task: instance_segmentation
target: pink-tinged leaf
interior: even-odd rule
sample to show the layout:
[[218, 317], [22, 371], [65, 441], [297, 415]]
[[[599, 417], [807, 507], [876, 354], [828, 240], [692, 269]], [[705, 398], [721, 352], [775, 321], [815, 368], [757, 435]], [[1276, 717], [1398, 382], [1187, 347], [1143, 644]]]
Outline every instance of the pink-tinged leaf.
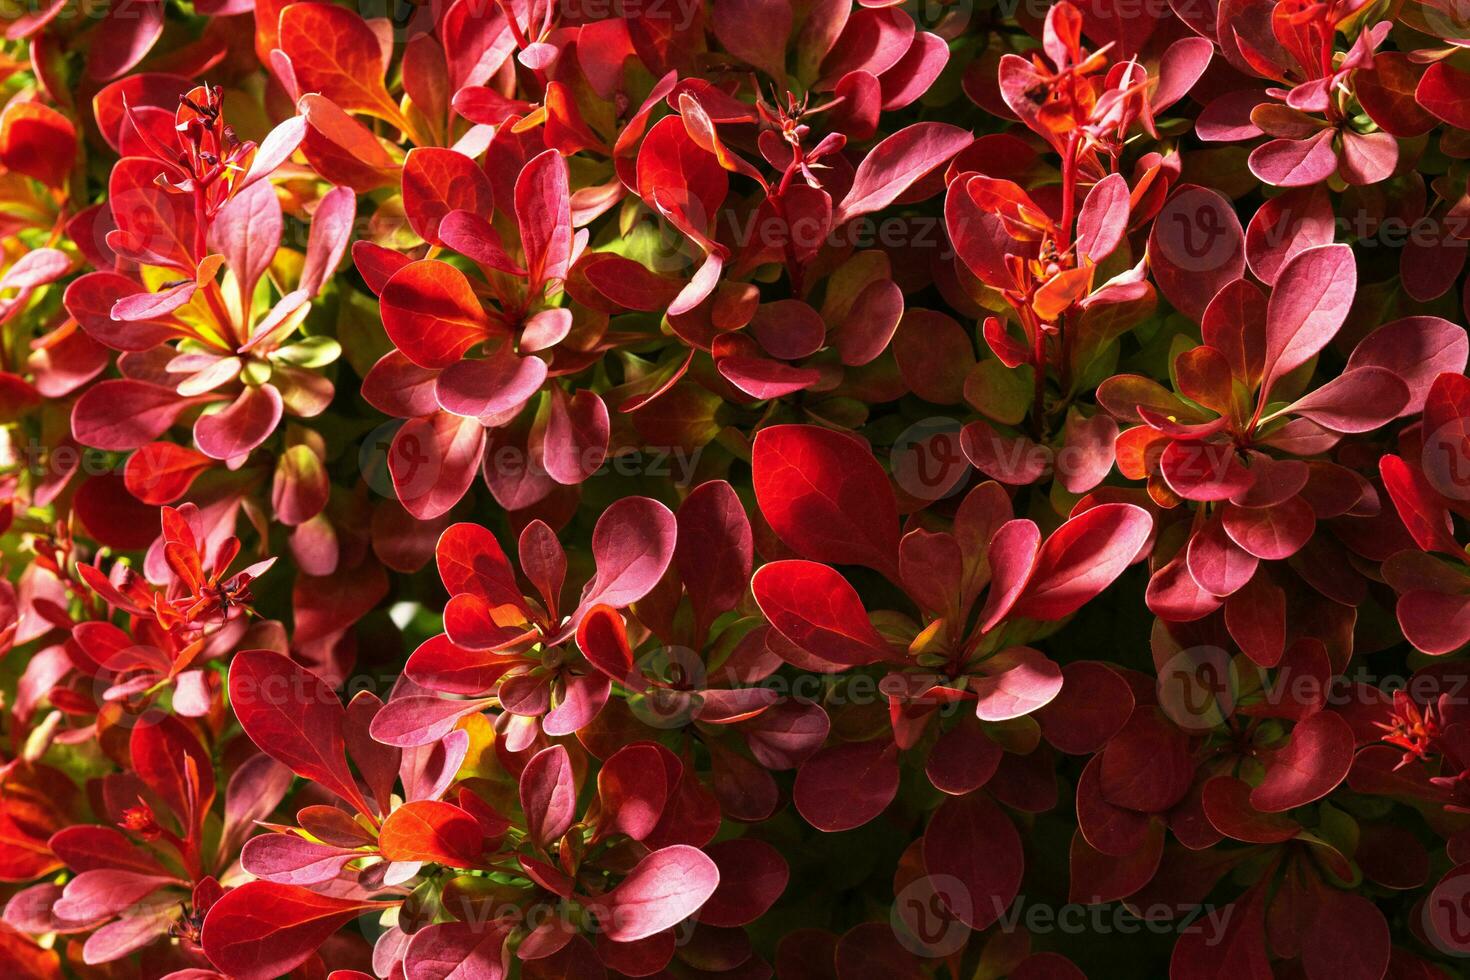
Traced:
[[393, 810], [384, 821], [378, 837], [378, 847], [387, 860], [401, 862], [428, 862], [462, 868], [477, 867], [483, 846], [485, 834], [479, 822], [467, 810], [443, 801], [425, 799], [406, 803]]
[[544, 846], [559, 839], [571, 825], [576, 816], [576, 786], [569, 756], [564, 746], [557, 745], [543, 750], [532, 757], [521, 774], [519, 785], [521, 806], [526, 818], [528, 836], [538, 845]]
[[1008, 437], [999, 433], [982, 420], [967, 423], [961, 432], [961, 449], [967, 459], [984, 474], [1000, 482], [1014, 486], [1025, 486], [1036, 482], [1044, 477], [1051, 467], [1054, 457], [1050, 449], [1023, 435]]
[[395, 435], [389, 449], [389, 468], [396, 494], [406, 510], [419, 520], [431, 520], [448, 512], [468, 491], [480, 463], [485, 443], [485, 430], [476, 419], [459, 417], [446, 412], [436, 412], [426, 417], [409, 420]]
[[1367, 366], [1347, 371], [1289, 405], [1283, 412], [1306, 418], [1332, 431], [1352, 434], [1372, 431], [1401, 415], [1410, 398], [1409, 389], [1398, 376], [1386, 368]]
[[1312, 358], [1328, 344], [1342, 325], [1350, 308], [1357, 284], [1356, 267], [1351, 248], [1337, 244], [1309, 248], [1292, 257], [1281, 269], [1268, 304], [1264, 388], [1268, 394], [1274, 381]]
[[1186, 552], [1186, 565], [1190, 575], [1201, 588], [1213, 595], [1226, 596], [1233, 594], [1248, 583], [1258, 567], [1259, 559], [1244, 550], [1232, 540], [1219, 519], [1212, 519], [1190, 536]]
[[597, 572], [584, 588], [579, 607], [584, 610], [598, 603], [620, 609], [638, 601], [650, 592], [662, 577], [673, 557], [677, 532], [675, 516], [660, 503], [645, 497], [626, 497], [618, 500], [604, 511], [593, 530], [591, 545]]
[[1156, 217], [1150, 235], [1148, 249], [1151, 271], [1160, 289], [1173, 306], [1198, 322], [1212, 298], [1228, 283], [1241, 277], [1245, 269], [1245, 237], [1233, 205], [1216, 191], [1186, 184], [1175, 191]]
[[867, 364], [879, 357], [888, 346], [896, 332], [904, 312], [904, 298], [901, 288], [892, 280], [878, 279], [866, 286], [855, 301], [851, 311], [839, 329], [836, 338], [836, 346], [842, 363], [849, 366], [859, 366]]
[[1077, 233], [1076, 246], [1079, 253], [1095, 263], [1100, 262], [1114, 251], [1125, 233], [1129, 220], [1130, 196], [1126, 180], [1119, 174], [1114, 173], [1107, 176], [1092, 187], [1083, 203], [1077, 219]]
[[1058, 619], [1071, 614], [1109, 585], [1136, 558], [1152, 531], [1153, 522], [1147, 511], [1131, 504], [1101, 504], [1066, 522], [1044, 542], [1037, 557], [1035, 568], [1021, 598], [1013, 609], [1012, 615], [1044, 620]]
[[[274, 188], [269, 182], [260, 182], [236, 194], [219, 210], [209, 229], [210, 247], [224, 256], [227, 267], [235, 274], [239, 297], [253, 298], [256, 284], [269, 266], [279, 248], [283, 222], [282, 209]], [[135, 316], [122, 316], [114, 309], [114, 315], [124, 319], [141, 319]]]
[[1223, 508], [1221, 516], [1224, 530], [1233, 542], [1246, 552], [1262, 560], [1273, 561], [1288, 558], [1304, 547], [1315, 529], [1316, 519], [1311, 507], [1302, 498], [1291, 498], [1281, 503], [1265, 508], [1247, 508], [1229, 504]]
[[1360, 341], [1347, 360], [1346, 371], [1350, 372], [1361, 367], [1382, 367], [1391, 371], [1409, 387], [1410, 397], [1400, 414], [1407, 415], [1423, 411], [1432, 383], [1442, 374], [1463, 375], [1470, 355], [1470, 338], [1463, 327], [1438, 317], [1430, 316], [1406, 317], [1384, 325]]
[[898, 542], [897, 508], [888, 478], [865, 444], [856, 437], [811, 425], [784, 425], [763, 429], [757, 434], [751, 456], [755, 495], [766, 521], [791, 549], [817, 562], [867, 565], [887, 574], [895, 572]]
[[1253, 150], [1248, 161], [1251, 172], [1265, 183], [1280, 187], [1302, 187], [1317, 184], [1331, 176], [1337, 170], [1338, 161], [1333, 145], [1334, 130], [1327, 129], [1307, 139], [1273, 139]]
[[110, 312], [112, 319], [129, 322], [150, 321], [163, 319], [189, 302], [199, 286], [191, 279], [157, 292], [134, 293], [117, 300]]
[[817, 369], [797, 367], [762, 357], [737, 354], [718, 357], [716, 364], [721, 376], [741, 391], [755, 399], [762, 400], [781, 398], [809, 388], [820, 382], [822, 375]]
[[716, 890], [720, 880], [719, 870], [713, 861], [701, 851], [688, 845], [674, 845], [651, 853], [636, 865], [627, 877], [597, 902], [595, 912], [604, 935], [613, 943], [633, 943], [668, 929], [698, 911]]
[[157, 322], [115, 320], [111, 311], [121, 298], [147, 293], [143, 286], [131, 279], [112, 272], [92, 272], [79, 277], [67, 286], [63, 299], [67, 312], [77, 319], [83, 330], [97, 342], [118, 351], [146, 351], [177, 335], [177, 330], [166, 321]]
[[1266, 201], [1250, 220], [1246, 236], [1246, 256], [1252, 271], [1264, 283], [1271, 285], [1287, 261], [1306, 248], [1332, 243], [1335, 232], [1335, 219], [1330, 196], [1324, 187], [1314, 186], [1289, 190]]
[[315, 296], [329, 276], [335, 273], [341, 262], [351, 238], [356, 210], [356, 196], [351, 187], [341, 186], [333, 188], [322, 197], [312, 215], [305, 262], [298, 289], [308, 297]]
[[1424, 590], [1415, 590], [1400, 596], [1396, 606], [1397, 619], [1408, 641], [1417, 649], [1432, 655], [1440, 655], [1454, 652], [1470, 642], [1470, 599], [1463, 595], [1450, 595]]
[[949, 62], [950, 50], [945, 38], [920, 30], [915, 35], [909, 48], [902, 58], [879, 78], [882, 98], [881, 108], [886, 111], [901, 109], [913, 103], [929, 90]]
[[1271, 967], [1266, 939], [1266, 913], [1265, 887], [1257, 885], [1234, 903], [1219, 910], [1220, 914], [1198, 930], [1182, 935], [1174, 945], [1168, 974], [1175, 980], [1271, 980], [1276, 976]]
[[462, 210], [488, 218], [493, 212], [493, 193], [490, 182], [483, 169], [465, 155], [452, 150], [433, 147], [414, 147], [404, 160], [402, 178], [403, 209], [413, 230], [432, 245], [445, 244], [439, 236], [439, 225], [449, 213]]
[[260, 142], [245, 174], [236, 186], [236, 192], [268, 177], [289, 159], [304, 139], [309, 126], [305, 115], [295, 115], [275, 126]]
[[896, 796], [899, 780], [896, 745], [887, 739], [840, 744], [819, 751], [804, 763], [798, 772], [793, 791], [793, 799], [799, 812], [813, 826], [822, 831], [835, 832], [849, 830], [867, 823], [883, 812]]
[[322, 680], [279, 653], [263, 650], [240, 651], [231, 661], [228, 686], [231, 706], [247, 736], [264, 752], [302, 777], [316, 781], [365, 813], [372, 812], [363, 799], [347, 764], [343, 736], [345, 713], [334, 692]]
[[1388, 180], [1393, 174], [1399, 161], [1399, 143], [1393, 136], [1385, 132], [1362, 134], [1346, 129], [1342, 134], [1342, 144], [1338, 171], [1343, 180], [1350, 185], [1367, 186]]
[[611, 691], [611, 680], [598, 674], [589, 673], [573, 676], [566, 681], [560, 694], [560, 701], [543, 716], [541, 726], [546, 735], [553, 738], [568, 736], [592, 724], [606, 703]]
[[1447, 373], [1436, 377], [1426, 397], [1422, 427], [1424, 447], [1419, 461], [1428, 484], [1451, 501], [1459, 501], [1466, 497], [1465, 471], [1467, 463], [1467, 449], [1470, 445], [1470, 380], [1457, 373]]
[[82, 961], [89, 965], [109, 963], [148, 946], [167, 934], [176, 923], [178, 911], [176, 905], [164, 904], [165, 899], [155, 899], [145, 901], [133, 910], [134, 914], [123, 916], [96, 929], [86, 940], [82, 948]]
[[1060, 667], [1039, 651], [1026, 647], [1013, 647], [996, 654], [979, 665], [980, 674], [970, 677], [969, 688], [977, 696], [976, 713], [982, 721], [999, 722], [1022, 717], [1045, 706], [1055, 698], [1063, 686], [1063, 675]]
[[887, 643], [872, 625], [857, 593], [840, 574], [826, 565], [798, 560], [770, 562], [757, 570], [752, 582], [754, 596], [763, 614], [786, 640], [820, 660], [845, 666], [855, 666], [887, 660], [893, 655]]
[[991, 574], [986, 602], [980, 614], [980, 630], [989, 632], [1009, 614], [1025, 588], [1036, 565], [1036, 557], [1040, 547], [1041, 535], [1034, 522], [1024, 519], [1016, 519], [1007, 522], [997, 529], [989, 544], [987, 556]]
[[1355, 741], [1351, 727], [1336, 713], [1324, 710], [1297, 724], [1292, 730], [1289, 741], [1270, 756], [1264, 780], [1250, 792], [1249, 802], [1255, 809], [1268, 813], [1278, 813], [1315, 801], [1333, 790], [1346, 776], [1352, 764]]
[[548, 149], [528, 162], [517, 179], [515, 187], [515, 211], [521, 234], [529, 278], [528, 289], [535, 295], [548, 280], [564, 280], [571, 260], [572, 230], [567, 164], [558, 152]]
[[366, 912], [386, 907], [387, 903], [350, 900], [318, 894], [301, 887], [252, 880], [228, 892], [210, 908], [204, 923], [201, 945], [212, 964], [239, 980], [272, 980], [291, 971], [311, 957], [322, 944], [343, 925]]
[[1004, 913], [1018, 893], [1024, 868], [1024, 857], [1020, 837], [1011, 821], [1000, 808], [982, 792], [967, 796], [947, 798], [936, 811], [922, 839], [924, 866], [929, 875], [947, 875], [959, 880], [968, 901], [947, 903], [951, 913], [974, 929], [986, 929]]
[[246, 840], [240, 856], [242, 867], [256, 877], [281, 884], [306, 886], [323, 883], [337, 877], [349, 861], [364, 856], [367, 852], [310, 841], [291, 833], [268, 833]]
[[273, 384], [246, 386], [234, 402], [220, 411], [202, 416], [196, 423], [194, 429], [195, 438], [201, 451], [214, 459], [229, 460], [244, 456], [262, 444], [275, 430], [283, 414], [284, 406], [280, 392]]
[[559, 483], [575, 487], [595, 473], [605, 462], [610, 432], [610, 422], [607, 408], [601, 397], [587, 389], [578, 390], [569, 400], [558, 387], [552, 389], [550, 409], [544, 432], [542, 446], [542, 463], [548, 474]]
[[444, 922], [429, 925], [415, 932], [404, 953], [403, 974], [405, 980], [502, 980], [509, 976], [508, 951], [504, 948], [508, 929], [501, 923]]
[[126, 451], [139, 448], [165, 432], [186, 409], [208, 398], [182, 398], [174, 389], [142, 381], [124, 379], [103, 381], [87, 389], [75, 403], [72, 412], [72, 435], [83, 445], [110, 451]]
[[974, 139], [968, 131], [940, 122], [915, 123], [889, 136], [867, 153], [854, 175], [852, 184], [833, 218], [833, 226], [838, 227], [850, 219], [885, 208], [926, 175], [936, 170], [971, 143]]
[[164, 28], [164, 4], [159, 0], [137, 0], [135, 2], [110, 6], [96, 29], [109, 43], [97, 46], [87, 60], [87, 73], [92, 78], [102, 80], [113, 79], [129, 71], [143, 59], [161, 36]]
[[1074, 409], [1068, 411], [1063, 431], [1064, 443], [1055, 464], [1061, 484], [1069, 493], [1082, 494], [1091, 490], [1103, 481], [1112, 469], [1115, 461], [1115, 447], [1120, 427], [1107, 413], [1099, 412], [1089, 419]]
[[389, 700], [375, 716], [370, 727], [370, 736], [386, 745], [404, 748], [428, 745], [448, 736], [465, 716], [485, 711], [494, 703], [493, 699], [467, 700], [451, 700], [435, 696], [414, 695], [395, 697]]
[[1233, 444], [1225, 442], [1209, 442], [1181, 439], [1170, 441], [1160, 458], [1160, 471], [1169, 488], [1185, 499], [1210, 502], [1231, 499], [1247, 492], [1253, 484], [1253, 475], [1240, 461]]
[[170, 875], [152, 875], [121, 869], [96, 869], [82, 872], [67, 883], [61, 897], [53, 907], [54, 914], [61, 919], [83, 923], [92, 922], [114, 916], [151, 895], [159, 889], [183, 884], [180, 880]]
[[574, 317], [571, 310], [563, 307], [558, 307], [540, 311], [527, 318], [523, 325], [519, 345], [521, 352], [530, 353], [551, 349], [562, 342], [569, 334], [574, 324]]
[[440, 408], [467, 419], [494, 418], [504, 416], [522, 406], [539, 391], [547, 376], [547, 362], [535, 356], [521, 357], [505, 346], [498, 348], [486, 358], [460, 360], [448, 366], [437, 378], [433, 389]]
[[383, 287], [380, 299], [384, 327], [389, 337], [404, 355], [421, 367], [442, 369], [456, 363], [468, 349], [490, 336], [490, 322], [464, 274], [449, 264], [432, 260], [421, 260], [407, 265], [395, 272]]

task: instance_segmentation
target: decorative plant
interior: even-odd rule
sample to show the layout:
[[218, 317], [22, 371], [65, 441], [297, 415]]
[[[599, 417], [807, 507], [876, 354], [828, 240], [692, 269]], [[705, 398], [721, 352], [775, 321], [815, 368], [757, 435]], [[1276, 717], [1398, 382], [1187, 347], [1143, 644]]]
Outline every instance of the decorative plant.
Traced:
[[880, 0], [697, 0], [604, 4], [463, 0], [387, 9], [316, 0], [117, 1], [92, 8], [50, 2], [0, 13], [0, 967], [6, 977], [165, 980], [611, 978], [1035, 980], [1083, 977], [1451, 978], [1470, 949], [1470, 274], [1470, 20], [1456, 2], [1255, 0], [1137, 5], [1065, 0], [1041, 8]]

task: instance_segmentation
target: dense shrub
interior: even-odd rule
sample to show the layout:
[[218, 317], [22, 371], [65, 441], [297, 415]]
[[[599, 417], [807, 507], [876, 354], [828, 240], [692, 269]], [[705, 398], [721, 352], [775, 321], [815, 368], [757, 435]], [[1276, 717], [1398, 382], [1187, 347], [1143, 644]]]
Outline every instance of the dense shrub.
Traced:
[[0, 654], [0, 970], [6, 977], [469, 980], [630, 977], [814, 980], [1135, 977], [1363, 980], [1452, 977], [1470, 944], [1470, 338], [1470, 162], [1470, 14], [1459, 0], [1186, 0], [1016, 5], [878, 0], [468, 0], [358, 7], [316, 0], [38, 0], [0, 13], [0, 328]]

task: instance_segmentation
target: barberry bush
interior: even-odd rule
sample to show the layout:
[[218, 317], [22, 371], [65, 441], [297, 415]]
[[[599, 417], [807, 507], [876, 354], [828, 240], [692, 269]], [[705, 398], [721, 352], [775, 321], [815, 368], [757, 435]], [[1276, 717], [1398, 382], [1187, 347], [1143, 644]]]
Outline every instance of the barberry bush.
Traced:
[[1470, 951], [1470, 217], [1470, 10], [1462, 0], [985, 0], [459, 0], [360, 6], [323, 0], [29, 0], [0, 14], [0, 975], [19, 980], [603, 980], [1072, 980], [1078, 978], [1417, 980], [1462, 977]]

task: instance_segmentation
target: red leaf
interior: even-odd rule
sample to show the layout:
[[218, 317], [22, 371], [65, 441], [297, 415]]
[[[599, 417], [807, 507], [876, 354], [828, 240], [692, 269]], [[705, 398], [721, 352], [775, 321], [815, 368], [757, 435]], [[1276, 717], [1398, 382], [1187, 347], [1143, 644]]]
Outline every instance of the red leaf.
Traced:
[[720, 879], [718, 868], [710, 858], [696, 848], [685, 845], [673, 845], [649, 854], [615, 887], [598, 902], [596, 913], [607, 940], [617, 943], [629, 943], [644, 939], [671, 927], [696, 912], [715, 891]]
[[440, 223], [451, 212], [463, 210], [488, 218], [493, 210], [493, 191], [484, 170], [463, 154], [454, 150], [431, 147], [414, 147], [404, 160], [402, 179], [403, 209], [414, 231], [431, 244], [444, 244], [438, 236]]
[[253, 880], [228, 892], [210, 908], [204, 923], [201, 945], [212, 964], [239, 980], [270, 980], [290, 972], [311, 957], [322, 944], [343, 925], [367, 911], [387, 907], [390, 903], [355, 901], [318, 894], [300, 887]]
[[925, 870], [931, 875], [948, 875], [958, 880], [963, 887], [965, 901], [949, 900], [949, 911], [972, 928], [983, 929], [995, 922], [1010, 905], [1018, 893], [1024, 868], [1024, 858], [1020, 837], [1011, 821], [1000, 808], [983, 793], [975, 793], [968, 796], [947, 798], [936, 811], [922, 839]]
[[372, 812], [360, 794], [346, 761], [343, 731], [345, 712], [334, 692], [316, 676], [279, 653], [263, 650], [240, 651], [230, 663], [229, 686], [230, 704], [247, 736], [263, 751], [305, 779], [316, 781], [365, 813]]
[[319, 94], [347, 112], [364, 112], [392, 123], [402, 118], [383, 84], [384, 63], [377, 36], [360, 15], [346, 8], [326, 3], [309, 2], [289, 4], [279, 14], [279, 46], [291, 60], [299, 91]]
[[776, 848], [763, 841], [751, 838], [738, 838], [709, 845], [705, 850], [719, 871], [719, 885], [696, 915], [699, 922], [709, 926], [725, 928], [739, 927], [754, 921], [764, 914], [784, 892], [790, 877], [789, 865]]
[[833, 228], [854, 218], [885, 208], [926, 175], [936, 170], [974, 141], [969, 132], [949, 124], [937, 122], [922, 122], [906, 127], [883, 140], [866, 155], [854, 174], [852, 184], [833, 217]]
[[872, 625], [857, 593], [845, 579], [830, 567], [813, 562], [789, 560], [770, 563], [758, 569], [752, 582], [754, 596], [763, 614], [786, 640], [815, 657], [835, 665], [857, 666], [889, 659], [893, 655], [887, 643]]
[[1299, 723], [1292, 731], [1289, 741], [1269, 758], [1265, 779], [1250, 793], [1250, 802], [1256, 809], [1269, 813], [1278, 813], [1315, 801], [1330, 792], [1346, 777], [1352, 764], [1355, 741], [1351, 727], [1338, 714], [1324, 710]]
[[660, 748], [650, 743], [639, 743], [621, 748], [607, 759], [597, 777], [597, 794], [602, 813], [599, 822], [599, 836], [611, 833], [623, 834], [635, 840], [643, 840], [655, 829], [662, 815], [670, 789]]
[[565, 747], [558, 745], [540, 751], [530, 759], [520, 777], [520, 801], [527, 823], [527, 831], [532, 841], [543, 846], [560, 838], [571, 825], [576, 815], [576, 788], [570, 758]]
[[1059, 619], [1072, 613], [1108, 586], [1136, 557], [1151, 533], [1153, 522], [1147, 511], [1131, 504], [1101, 504], [1066, 522], [1044, 542], [1037, 556], [1035, 567], [1020, 599], [1012, 610], [1012, 615], [1045, 620]]
[[1356, 267], [1351, 248], [1337, 244], [1309, 248], [1292, 257], [1281, 269], [1268, 303], [1264, 390], [1268, 394], [1274, 381], [1312, 358], [1328, 344], [1344, 322], [1356, 290]]
[[515, 210], [520, 230], [529, 278], [528, 288], [535, 295], [548, 280], [565, 280], [571, 259], [572, 245], [572, 224], [566, 163], [558, 152], [548, 149], [528, 162], [517, 179], [515, 187]]
[[895, 579], [899, 536], [897, 510], [888, 478], [863, 442], [843, 433], [810, 425], [784, 425], [763, 429], [757, 434], [752, 452], [752, 473], [756, 497], [765, 520], [790, 548], [807, 558], [825, 563], [869, 565]]
[[384, 286], [380, 297], [383, 325], [393, 343], [414, 363], [426, 368], [444, 368], [458, 361], [469, 348], [489, 337], [490, 323], [464, 274], [448, 264], [431, 260], [422, 260], [408, 264], [394, 273]]
[[678, 533], [674, 560], [696, 616], [696, 635], [702, 635], [717, 616], [734, 608], [746, 592], [753, 562], [753, 538], [750, 522], [737, 495], [728, 482], [717, 480], [700, 484], [681, 503], [676, 515]]
[[1470, 73], [1456, 69], [1447, 61], [1436, 61], [1425, 72], [1415, 90], [1415, 97], [1419, 105], [1437, 117], [1459, 129], [1470, 129], [1470, 105], [1465, 94], [1470, 91]]
[[819, 831], [834, 832], [849, 830], [867, 823], [883, 812], [896, 796], [899, 780], [896, 745], [887, 739], [877, 739], [872, 741], [847, 743], [820, 750], [801, 766], [793, 790], [793, 800], [800, 814]]

